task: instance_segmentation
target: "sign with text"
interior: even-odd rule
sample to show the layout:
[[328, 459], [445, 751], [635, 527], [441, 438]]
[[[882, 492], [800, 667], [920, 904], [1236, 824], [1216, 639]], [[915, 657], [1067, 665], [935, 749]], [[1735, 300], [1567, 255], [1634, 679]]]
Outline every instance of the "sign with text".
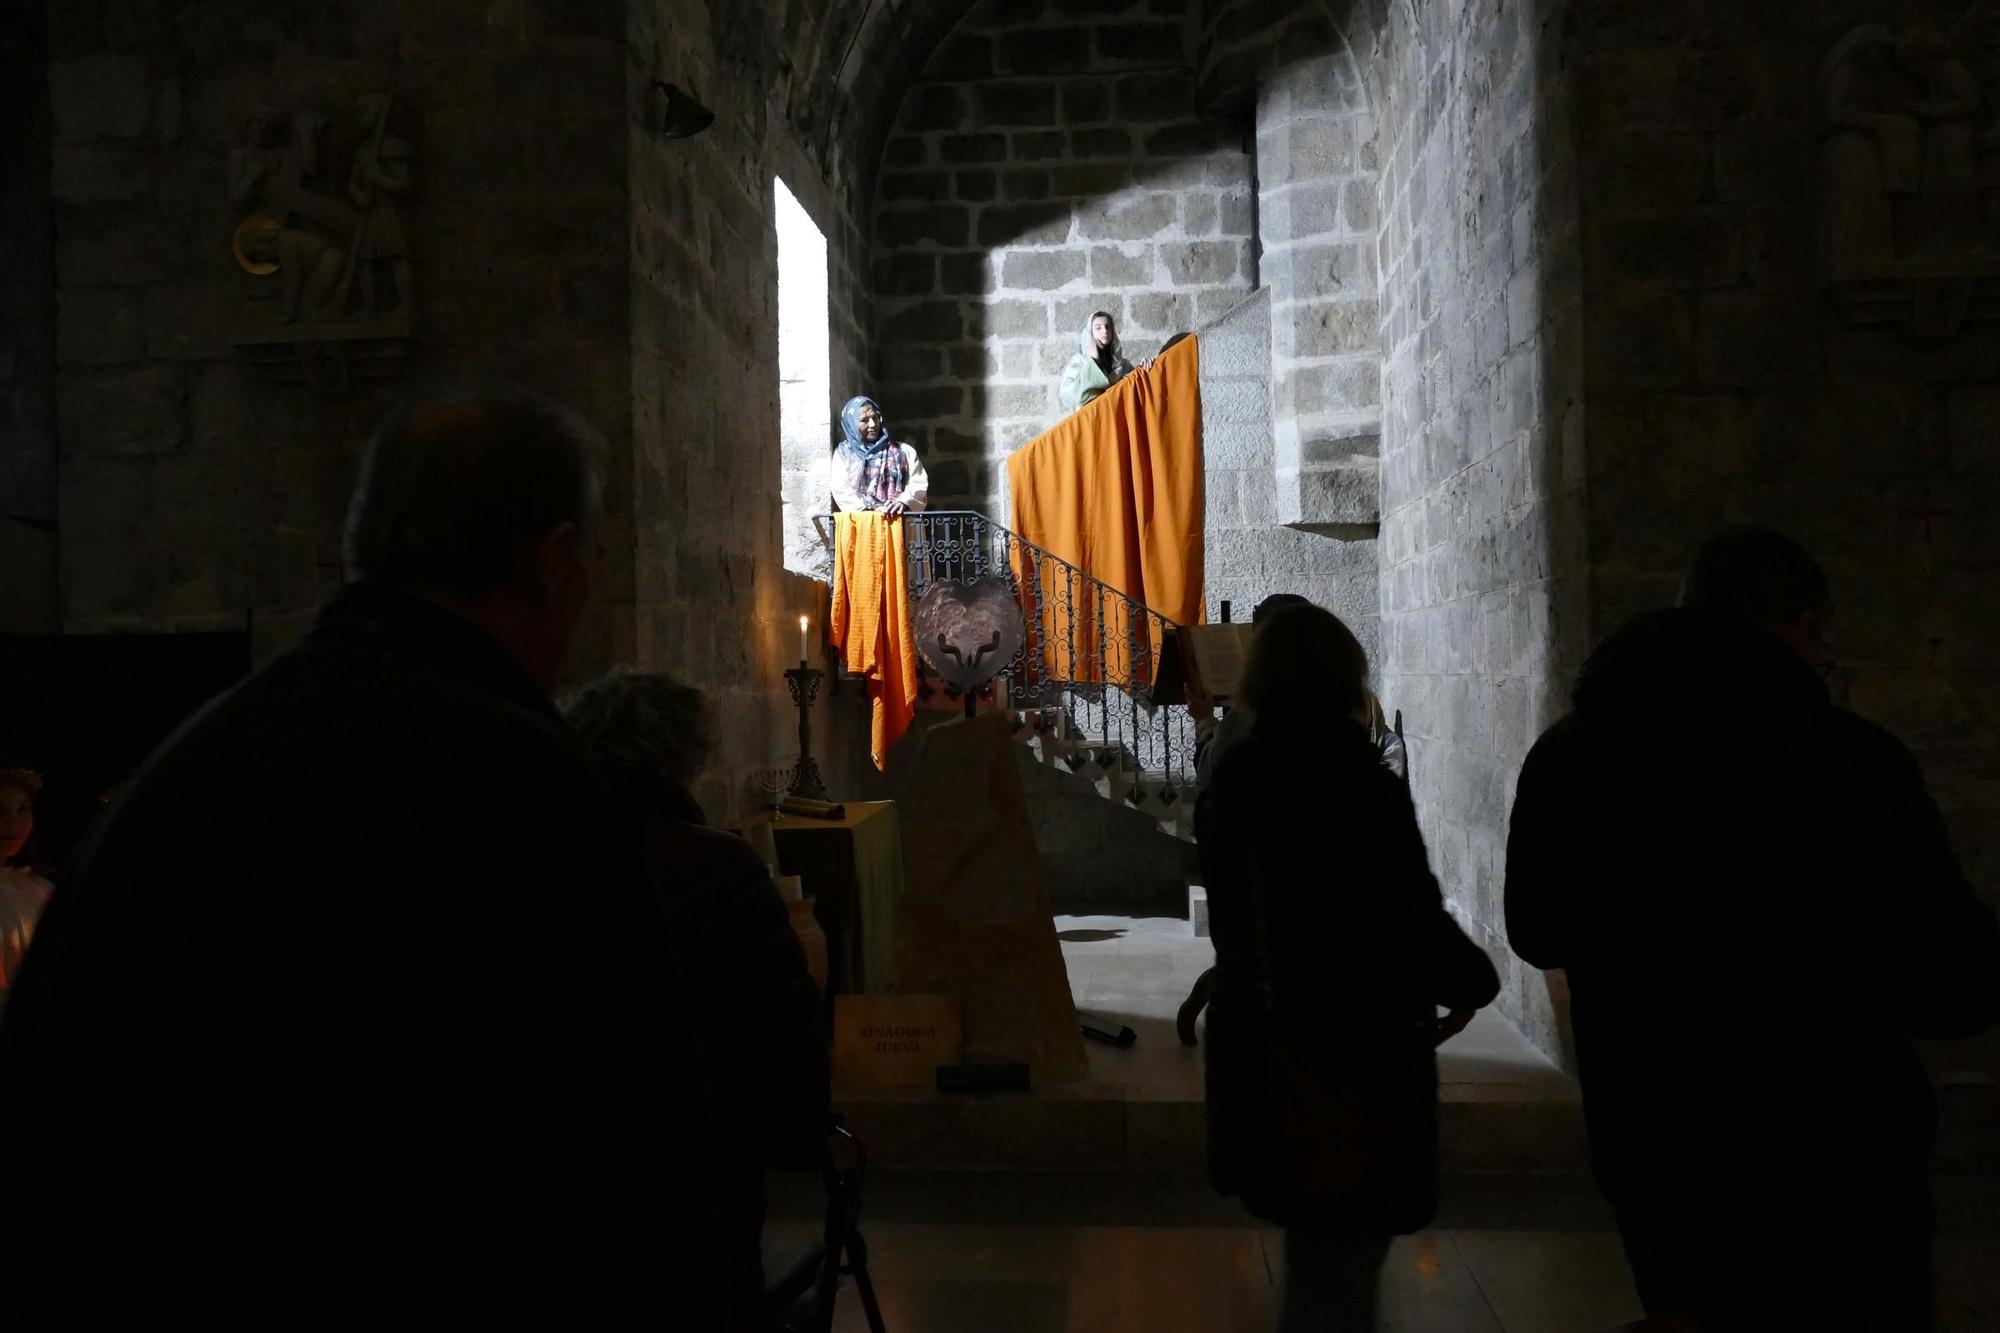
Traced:
[[936, 1067], [960, 1062], [962, 1039], [962, 1000], [959, 996], [938, 994], [842, 994], [835, 996], [833, 1057], [835, 1085], [854, 1088], [927, 1088], [934, 1084]]

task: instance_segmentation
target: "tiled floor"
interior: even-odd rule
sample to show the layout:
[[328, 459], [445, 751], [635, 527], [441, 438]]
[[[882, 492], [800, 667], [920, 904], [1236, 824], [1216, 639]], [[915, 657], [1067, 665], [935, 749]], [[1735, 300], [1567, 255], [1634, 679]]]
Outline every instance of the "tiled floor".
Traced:
[[[889, 1333], [1268, 1333], [1274, 1325], [1284, 1271], [1282, 1233], [1259, 1226], [1080, 1226], [871, 1222], [866, 1226], [873, 1272]], [[1593, 1333], [1617, 1328], [1641, 1316], [1616, 1235], [1608, 1230], [1508, 1230], [1444, 1228], [1397, 1239], [1382, 1273], [1378, 1328], [1384, 1333]], [[2000, 1278], [1994, 1271], [2000, 1235], [1948, 1235], [1938, 1242], [1940, 1333], [2000, 1333]], [[836, 1333], [860, 1333], [866, 1326], [851, 1287], [842, 1288]], [[797, 1225], [773, 1224], [778, 1232], [800, 1233]]]
[[[874, 1225], [868, 1228], [872, 1267], [887, 1326], [894, 1333], [1265, 1333], [1274, 1325], [1284, 1269], [1281, 1233], [1256, 1228], [1030, 1227]], [[1404, 1333], [1585, 1333], [1639, 1317], [1615, 1236], [1598, 1233], [1433, 1231], [1397, 1240], [1382, 1271], [1379, 1328]], [[864, 1330], [859, 1304], [844, 1291], [836, 1330]]]
[[[889, 1333], [1265, 1333], [1273, 1327], [1283, 1279], [1283, 1236], [1212, 1193], [1195, 1173], [1057, 1170], [879, 1172], [870, 1182], [864, 1215], [873, 1269]], [[1617, 1328], [1641, 1315], [1609, 1213], [1585, 1176], [1484, 1174], [1447, 1180], [1443, 1211], [1434, 1229], [1396, 1241], [1383, 1272], [1379, 1329], [1396, 1333], [1589, 1333]], [[1056, 922], [1079, 1006], [1135, 1026], [1141, 1039], [1131, 1051], [1090, 1045], [1091, 1071], [1084, 1083], [1036, 1090], [1038, 1100], [1200, 1101], [1201, 1054], [1178, 1046], [1171, 1015], [1213, 952], [1178, 920], [1121, 917], [1059, 917]], [[1940, 1333], [2000, 1333], [2000, 1190], [1964, 1180], [1946, 1184], [1948, 1233], [1938, 1242]], [[1487, 1013], [1441, 1051], [1440, 1072], [1447, 1101], [1572, 1102], [1575, 1085], [1498, 1016]], [[770, 1232], [778, 1243], [810, 1236], [821, 1200], [812, 1179], [774, 1177]], [[850, 1286], [841, 1295], [835, 1330], [852, 1333], [866, 1328]]]
[[[1127, 1098], [1151, 1100], [1202, 1100], [1201, 1053], [1178, 1045], [1172, 1018], [1197, 977], [1214, 962], [1210, 941], [1193, 937], [1186, 921], [1174, 918], [1064, 915], [1054, 919], [1078, 1008], [1125, 1022], [1139, 1033], [1139, 1042], [1129, 1051], [1090, 1045], [1090, 1084], [1119, 1085]], [[1575, 1084], [1493, 1009], [1487, 1009], [1440, 1051], [1440, 1080], [1447, 1100], [1501, 1094], [1515, 1100], [1575, 1101]]]

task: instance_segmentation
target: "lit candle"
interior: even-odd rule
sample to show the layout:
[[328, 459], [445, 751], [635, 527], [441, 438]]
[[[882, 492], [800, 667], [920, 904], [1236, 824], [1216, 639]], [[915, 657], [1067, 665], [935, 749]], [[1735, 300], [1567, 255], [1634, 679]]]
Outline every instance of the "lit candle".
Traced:
[[799, 618], [800, 648], [800, 668], [805, 668], [809, 659], [808, 638], [809, 617], [802, 614]]

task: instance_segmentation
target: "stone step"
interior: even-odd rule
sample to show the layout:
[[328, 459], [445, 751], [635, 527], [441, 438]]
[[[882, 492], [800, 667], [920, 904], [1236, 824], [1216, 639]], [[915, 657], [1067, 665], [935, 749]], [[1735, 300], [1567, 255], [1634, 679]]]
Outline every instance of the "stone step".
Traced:
[[1188, 883], [1188, 917], [1192, 935], [1197, 938], [1209, 938], [1208, 890], [1190, 876]]
[[[836, 1103], [868, 1142], [872, 1160], [891, 1169], [1201, 1171], [1205, 1161], [1204, 1052], [1179, 1045], [1173, 1019], [1194, 980], [1213, 963], [1213, 949], [1179, 917], [1100, 915], [1058, 916], [1055, 923], [1078, 1007], [1134, 1028], [1140, 1039], [1130, 1050], [1086, 1042], [1089, 1070], [1083, 1078], [990, 1097], [942, 1096], [930, 1090], [885, 1092], [836, 1089]], [[1587, 1162], [1577, 1086], [1495, 1013], [1487, 1010], [1440, 1052], [1442, 1160], [1447, 1171], [1580, 1171]]]

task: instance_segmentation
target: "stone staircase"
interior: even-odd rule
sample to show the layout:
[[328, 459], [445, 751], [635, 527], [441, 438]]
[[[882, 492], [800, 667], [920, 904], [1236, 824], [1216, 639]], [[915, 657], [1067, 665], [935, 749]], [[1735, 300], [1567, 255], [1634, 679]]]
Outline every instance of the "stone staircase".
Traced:
[[[1187, 885], [1198, 864], [1193, 842], [1179, 831], [1179, 820], [1165, 825], [1150, 811], [1124, 798], [1134, 788], [1114, 785], [1113, 775], [1071, 770], [1063, 737], [1040, 737], [1026, 722], [1016, 731], [1017, 755], [1037, 849], [1057, 912], [1125, 912], [1144, 917], [1185, 916]], [[905, 788], [922, 731], [953, 720], [949, 712], [920, 712], [909, 736], [890, 753], [887, 769], [859, 794], [872, 799], [898, 797]]]
[[1152, 819], [1168, 835], [1192, 841], [1195, 790], [1191, 773], [1144, 767], [1140, 756], [1123, 740], [1099, 740], [1077, 724], [1069, 710], [1060, 706], [1013, 711], [1015, 740], [1027, 747], [1039, 763], [1054, 767], [1090, 786], [1103, 799], [1124, 805]]
[[[1186, 915], [1187, 879], [1195, 864], [1193, 833], [1195, 727], [1184, 706], [1155, 702], [1151, 695], [1161, 650], [1174, 626], [1166, 617], [977, 512], [935, 510], [904, 516], [909, 592], [913, 602], [934, 586], [1004, 578], [1024, 609], [1025, 643], [992, 684], [994, 704], [1008, 711], [1017, 743], [1039, 850], [1057, 910], [1096, 910], [1113, 905], [1152, 915]], [[892, 797], [900, 792], [916, 742], [913, 734], [893, 750], [880, 783], [863, 794]], [[959, 701], [926, 671], [931, 707], [951, 708]], [[914, 732], [951, 715], [921, 711]], [[822, 516], [822, 540], [832, 541], [831, 516]]]

